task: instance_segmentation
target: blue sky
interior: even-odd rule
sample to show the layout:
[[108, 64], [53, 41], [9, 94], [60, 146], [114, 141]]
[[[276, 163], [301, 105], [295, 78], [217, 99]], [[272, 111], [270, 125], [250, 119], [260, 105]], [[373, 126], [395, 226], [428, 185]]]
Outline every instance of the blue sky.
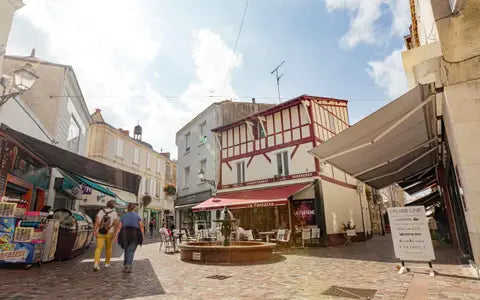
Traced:
[[409, 18], [408, 1], [400, 0], [250, 0], [236, 53], [233, 49], [246, 2], [213, 0], [192, 1], [60, 0], [25, 0], [26, 6], [17, 12], [9, 39], [7, 54], [28, 55], [35, 46], [37, 56], [49, 61], [72, 65], [78, 77], [90, 111], [100, 107], [106, 121], [117, 127], [132, 128], [138, 120], [144, 126], [144, 139], [156, 148], [176, 154], [175, 133], [179, 128], [213, 101], [228, 98], [246, 101], [253, 97], [262, 102], [275, 102], [277, 94], [275, 78], [269, 72], [283, 60], [281, 86], [282, 98], [290, 98], [303, 94], [333, 97], [349, 100], [350, 119], [354, 123], [407, 90], [400, 55], [403, 46], [403, 35], [408, 32]]

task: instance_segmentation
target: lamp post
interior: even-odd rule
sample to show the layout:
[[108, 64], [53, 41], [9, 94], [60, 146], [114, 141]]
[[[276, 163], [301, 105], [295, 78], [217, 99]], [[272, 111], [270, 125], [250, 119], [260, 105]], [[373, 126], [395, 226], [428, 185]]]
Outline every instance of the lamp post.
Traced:
[[198, 174], [198, 176], [202, 183], [203, 182], [204, 182], [212, 186], [213, 187], [212, 191], [212, 195], [216, 195], [217, 188], [216, 186], [216, 182], [213, 180], [209, 180], [204, 178], [205, 174], [203, 170], [201, 168]]
[[0, 106], [6, 102], [12, 97], [14, 97], [30, 89], [34, 84], [39, 77], [33, 72], [31, 64], [27, 63], [25, 65], [18, 69], [14, 71], [13, 78], [13, 84], [6, 78], [2, 76], [0, 83], [3, 87], [3, 93], [0, 97]]

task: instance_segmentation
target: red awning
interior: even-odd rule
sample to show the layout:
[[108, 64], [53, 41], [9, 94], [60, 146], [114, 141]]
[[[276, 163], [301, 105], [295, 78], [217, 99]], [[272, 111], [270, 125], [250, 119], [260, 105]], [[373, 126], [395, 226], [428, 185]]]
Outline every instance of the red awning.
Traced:
[[231, 209], [262, 207], [268, 207], [286, 205], [289, 197], [311, 185], [311, 183], [302, 183], [300, 184], [295, 184], [284, 186], [266, 188], [262, 189], [248, 190], [226, 193], [221, 193], [193, 207], [192, 210], [196, 211], [217, 210], [222, 209], [226, 206]]

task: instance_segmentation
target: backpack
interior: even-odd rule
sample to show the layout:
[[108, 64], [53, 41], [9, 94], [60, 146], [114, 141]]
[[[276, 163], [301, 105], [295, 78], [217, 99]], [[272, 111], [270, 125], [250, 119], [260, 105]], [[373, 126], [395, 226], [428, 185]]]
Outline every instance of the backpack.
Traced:
[[112, 210], [108, 212], [104, 209], [101, 210], [105, 213], [104, 214], [100, 223], [100, 227], [98, 231], [101, 234], [107, 234], [109, 231], [111, 227], [110, 222], [111, 224], [111, 219], [109, 215], [109, 214], [114, 211]]

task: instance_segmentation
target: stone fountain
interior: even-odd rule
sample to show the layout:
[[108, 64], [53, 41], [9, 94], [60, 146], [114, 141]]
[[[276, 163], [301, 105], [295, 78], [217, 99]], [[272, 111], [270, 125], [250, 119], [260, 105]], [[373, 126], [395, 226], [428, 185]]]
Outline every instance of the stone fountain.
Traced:
[[215, 222], [221, 223], [221, 232], [224, 238], [222, 245], [215, 242], [205, 241], [191, 242], [180, 245], [181, 257], [182, 261], [206, 264], [250, 264], [270, 262], [274, 260], [273, 250], [276, 244], [253, 241], [231, 241], [232, 226], [238, 221], [233, 218], [232, 213], [225, 207], [223, 211], [223, 216], [221, 220], [216, 220]]

